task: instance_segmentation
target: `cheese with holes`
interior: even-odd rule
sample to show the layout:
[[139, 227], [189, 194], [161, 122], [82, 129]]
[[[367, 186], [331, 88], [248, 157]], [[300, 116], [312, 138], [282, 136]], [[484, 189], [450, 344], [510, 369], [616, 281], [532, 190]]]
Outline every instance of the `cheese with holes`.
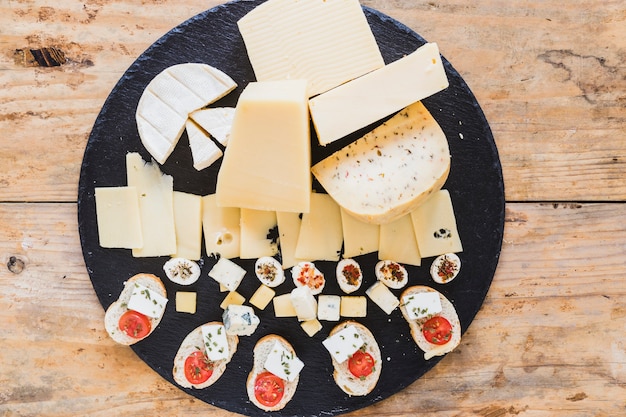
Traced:
[[218, 207], [216, 203], [215, 193], [202, 197], [202, 206], [203, 210], [202, 223], [204, 235], [206, 254], [218, 254], [222, 257], [229, 258], [234, 258], [239, 257], [240, 251], [240, 209], [233, 207]]
[[176, 238], [173, 205], [173, 177], [163, 174], [156, 163], [146, 163], [138, 153], [128, 153], [126, 157], [127, 175], [127, 185], [135, 187], [137, 191], [143, 241], [142, 248], [132, 248], [132, 256], [137, 257], [169, 256], [176, 252]]
[[306, 78], [309, 82], [308, 97], [321, 93], [347, 81], [384, 66], [384, 62], [378, 46], [358, 0], [270, 0], [258, 6], [237, 22], [241, 32], [257, 81]]
[[306, 103], [306, 80], [290, 80], [284, 81], [252, 82], [244, 90], [239, 98], [235, 113], [231, 134], [217, 178], [216, 191], [218, 207], [236, 207], [270, 211], [308, 212], [311, 189], [309, 119]]
[[343, 241], [343, 234], [341, 222], [341, 215], [339, 206], [328, 194], [312, 193], [310, 199], [310, 212], [303, 214], [295, 256], [300, 259], [338, 261]]
[[201, 258], [202, 234], [202, 196], [177, 191], [173, 191], [174, 214], [176, 238], [176, 251], [172, 256], [196, 261]]
[[376, 224], [388, 223], [412, 211], [430, 195], [440, 189], [447, 179], [450, 167], [450, 155], [447, 139], [441, 128], [420, 101], [407, 107], [386, 122], [344, 148], [328, 157], [312, 167], [312, 172], [324, 188], [346, 212], [365, 222]]
[[461, 240], [457, 228], [456, 220], [452, 203], [448, 190], [441, 190], [434, 194], [413, 212], [411, 214], [413, 222], [416, 239], [420, 250], [421, 256], [425, 258], [440, 255], [446, 253], [457, 253], [463, 251]]
[[277, 236], [274, 235], [274, 230], [277, 226], [276, 213], [273, 211], [266, 211], [242, 208], [240, 214], [240, 259], [247, 259], [258, 258], [268, 256], [272, 256], [278, 253], [278, 249]]
[[143, 247], [143, 242], [137, 192], [135, 187], [127, 187], [95, 187], [95, 194], [96, 212], [99, 242], [100, 246], [104, 248], [123, 248], [130, 249]]
[[345, 209], [341, 208], [341, 217], [344, 245], [343, 258], [350, 258], [378, 251], [379, 247], [380, 227], [379, 225], [364, 222], [347, 213]]
[[[327, 92], [312, 98], [309, 102], [311, 116], [320, 144], [325, 145], [367, 126], [412, 104], [445, 89], [449, 84], [436, 43], [427, 43], [409, 55]], [[345, 114], [344, 118], [336, 116], [340, 114]]]
[[389, 223], [380, 225], [380, 234], [378, 258], [381, 260], [392, 260], [400, 263], [418, 266], [421, 265], [421, 257], [415, 236], [412, 220], [410, 214], [407, 214]]

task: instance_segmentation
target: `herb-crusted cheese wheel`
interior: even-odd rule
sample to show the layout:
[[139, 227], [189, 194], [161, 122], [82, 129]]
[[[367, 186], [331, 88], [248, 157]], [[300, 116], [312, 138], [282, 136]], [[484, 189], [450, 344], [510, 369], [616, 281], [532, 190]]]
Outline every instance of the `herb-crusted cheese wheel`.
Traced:
[[450, 154], [447, 140], [441, 128], [421, 102], [417, 102], [404, 109], [387, 121], [351, 144], [333, 154], [312, 167], [312, 172], [325, 189], [337, 202], [345, 210], [355, 217], [367, 223], [378, 224], [388, 223], [412, 211], [424, 201], [427, 197], [441, 188], [447, 179], [450, 167]]

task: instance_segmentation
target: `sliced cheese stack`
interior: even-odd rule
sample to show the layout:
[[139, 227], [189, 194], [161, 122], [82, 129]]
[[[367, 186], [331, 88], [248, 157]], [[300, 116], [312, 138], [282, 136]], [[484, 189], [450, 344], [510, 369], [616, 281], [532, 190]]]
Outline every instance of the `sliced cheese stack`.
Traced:
[[308, 212], [311, 188], [309, 119], [306, 101], [306, 81], [302, 80], [252, 82], [245, 88], [240, 97], [236, 109], [230, 138], [217, 179], [216, 190], [216, 201], [218, 206], [246, 208], [259, 210], [293, 212]]
[[[412, 103], [416, 102], [447, 88], [449, 84], [436, 43], [427, 43], [409, 55], [327, 92], [311, 99], [309, 103], [311, 115], [320, 144], [325, 145], [398, 111]], [[345, 117], [337, 117], [341, 114]]]
[[243, 38], [257, 80], [262, 81], [270, 80], [305, 79], [309, 80], [308, 97], [319, 94], [347, 81], [384, 66], [384, 61], [358, 0], [270, 0], [258, 6], [237, 22]]
[[412, 211], [430, 195], [441, 188], [448, 176], [450, 165], [450, 157], [447, 139], [440, 127], [420, 101], [404, 109], [385, 123], [346, 147], [313, 166], [312, 171], [324, 188], [344, 210], [361, 221], [376, 224], [389, 223]]

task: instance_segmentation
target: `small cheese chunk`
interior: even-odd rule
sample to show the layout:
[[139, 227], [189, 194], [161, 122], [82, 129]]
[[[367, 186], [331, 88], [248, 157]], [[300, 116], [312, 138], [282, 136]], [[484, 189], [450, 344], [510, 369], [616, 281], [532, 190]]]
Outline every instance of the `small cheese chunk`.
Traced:
[[240, 214], [240, 231], [241, 235], [240, 248], [240, 259], [249, 259], [258, 258], [266, 256], [272, 256], [278, 253], [278, 245], [276, 240], [271, 231], [277, 226], [276, 213], [273, 211], [266, 211], [242, 208]]
[[411, 213], [417, 242], [420, 249], [421, 256], [425, 258], [451, 252], [455, 253], [462, 252], [462, 245], [458, 231], [451, 199], [448, 190], [441, 190], [434, 194], [414, 211]]
[[347, 212], [362, 221], [375, 224], [388, 223], [412, 211], [434, 192], [438, 191], [447, 179], [450, 167], [450, 155], [447, 139], [441, 128], [421, 102], [416, 102], [403, 110], [384, 123], [354, 142], [313, 166], [311, 170], [324, 188]]
[[322, 325], [319, 321], [318, 319], [315, 319], [311, 320], [305, 321], [300, 324], [302, 328], [309, 337], [313, 337], [316, 334], [321, 330], [323, 326]]
[[249, 301], [252, 305], [260, 309], [260, 310], [264, 310], [269, 303], [271, 302], [275, 295], [275, 291], [271, 288], [267, 286], [262, 284], [255, 292]]
[[229, 349], [227, 336], [225, 326], [221, 324], [206, 324], [201, 327], [204, 343], [204, 344], [208, 359], [212, 361], [217, 361], [229, 358]]
[[292, 303], [290, 293], [286, 293], [273, 298], [273, 302], [275, 317], [296, 317], [297, 315], [296, 311]]
[[202, 196], [175, 191], [173, 193], [174, 216], [176, 236], [176, 251], [172, 256], [196, 261], [201, 258], [202, 235]]
[[240, 294], [236, 291], [230, 291], [223, 300], [221, 304], [220, 303], [220, 308], [225, 309], [229, 306], [232, 305], [241, 305], [246, 301], [245, 297]]
[[301, 224], [300, 213], [284, 212], [276, 212], [278, 228], [280, 249], [283, 269], [287, 269], [306, 259], [298, 259], [295, 255]]
[[305, 321], [315, 319], [317, 316], [317, 302], [309, 286], [304, 286], [295, 288], [291, 292], [291, 301], [299, 321]]
[[378, 255], [379, 259], [384, 260], [390, 259], [400, 263], [417, 266], [421, 265], [421, 257], [415, 236], [411, 215], [407, 214], [391, 222], [380, 225], [380, 235]]
[[264, 368], [268, 371], [282, 379], [289, 381], [294, 381], [298, 376], [300, 372], [304, 367], [304, 363], [293, 353], [286, 349], [280, 341], [276, 341], [269, 353], [264, 364]]
[[231, 304], [225, 310], [222, 316], [224, 325], [227, 333], [232, 335], [247, 336], [253, 334], [260, 322], [259, 317], [254, 312], [253, 307]]
[[308, 212], [311, 188], [309, 116], [306, 101], [306, 80], [289, 80], [283, 81], [253, 82], [248, 84], [240, 96], [236, 109], [230, 138], [217, 178], [216, 188], [217, 204], [221, 207], [236, 207], [270, 211]]
[[332, 321], [339, 321], [340, 317], [340, 311], [341, 297], [337, 295], [319, 295], [318, 300], [318, 310], [317, 317], [319, 320]]
[[438, 292], [432, 291], [427, 292], [417, 293], [404, 296], [402, 299], [403, 306], [405, 307], [408, 317], [413, 320], [419, 319], [440, 313], [442, 310], [442, 305]]
[[341, 317], [367, 317], [367, 298], [364, 296], [341, 296], [340, 313]]
[[326, 339], [322, 342], [324, 346], [335, 360], [340, 363], [344, 362], [358, 350], [363, 346], [364, 342], [355, 326], [349, 325]]
[[194, 121], [188, 119], [186, 123], [186, 128], [189, 144], [191, 150], [194, 168], [199, 171], [208, 167], [220, 158], [222, 157], [223, 153], [212, 140], [207, 133], [200, 128]]
[[208, 255], [213, 254], [218, 254], [222, 257], [229, 259], [239, 257], [240, 251], [240, 209], [233, 207], [217, 207], [215, 194], [211, 194], [203, 197], [202, 202], [203, 211], [202, 222], [204, 234], [206, 252]]
[[132, 293], [127, 304], [127, 308], [143, 314], [149, 317], [156, 318], [162, 317], [165, 310], [168, 299], [157, 292], [150, 289], [138, 283], [134, 283]]
[[312, 193], [310, 199], [310, 212], [303, 214], [299, 236], [295, 254], [296, 258], [304, 259], [338, 261], [340, 256], [341, 249], [343, 241], [343, 234], [341, 222], [341, 215], [339, 207], [329, 194]]
[[[315, 97], [309, 101], [310, 112], [320, 144], [325, 145], [396, 112], [411, 104], [419, 101], [448, 87], [448, 81], [436, 43], [427, 43], [412, 53], [381, 68]], [[338, 113], [343, 115], [346, 109], [350, 110], [345, 117], [337, 117]]]
[[95, 194], [96, 212], [99, 241], [100, 246], [104, 248], [124, 248], [128, 249], [139, 248], [143, 247], [143, 241], [139, 209], [138, 196], [135, 187], [95, 187]]
[[247, 271], [229, 259], [224, 258], [220, 258], [208, 273], [208, 275], [219, 283], [224, 285], [229, 291], [235, 291], [243, 279]]
[[227, 107], [217, 107], [215, 108], [207, 108], [196, 110], [189, 115], [192, 120], [219, 142], [222, 146], [227, 146], [228, 140], [230, 136], [235, 110], [235, 108]]
[[375, 303], [388, 315], [400, 305], [398, 298], [394, 295], [388, 287], [380, 281], [378, 281], [367, 289], [366, 293], [370, 298]]
[[194, 314], [196, 313], [197, 299], [197, 292], [177, 291], [175, 300], [176, 306], [176, 311], [185, 313]]
[[348, 213], [345, 209], [341, 208], [341, 217], [344, 245], [343, 258], [350, 258], [379, 251], [380, 226], [376, 224], [372, 224], [361, 221]]

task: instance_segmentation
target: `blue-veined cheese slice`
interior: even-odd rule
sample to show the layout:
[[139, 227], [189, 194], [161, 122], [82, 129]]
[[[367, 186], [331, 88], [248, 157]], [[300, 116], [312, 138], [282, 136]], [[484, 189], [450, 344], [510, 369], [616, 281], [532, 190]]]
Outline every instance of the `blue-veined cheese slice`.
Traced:
[[450, 167], [450, 155], [447, 139], [441, 128], [421, 102], [417, 102], [405, 108], [387, 121], [351, 144], [333, 154], [312, 167], [312, 172], [331, 197], [349, 214], [364, 222], [376, 224], [389, 223], [411, 212], [433, 193], [439, 190], [447, 179]]

